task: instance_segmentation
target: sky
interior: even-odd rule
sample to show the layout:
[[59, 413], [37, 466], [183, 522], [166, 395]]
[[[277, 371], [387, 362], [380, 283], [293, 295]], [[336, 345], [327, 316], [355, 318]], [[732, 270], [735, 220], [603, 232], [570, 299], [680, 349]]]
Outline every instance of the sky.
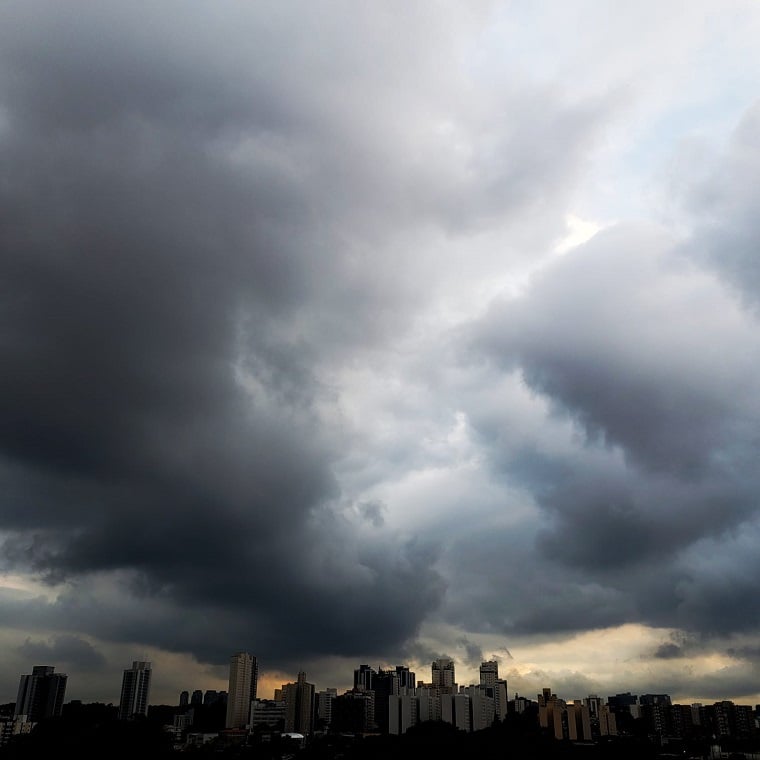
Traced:
[[153, 662], [153, 704], [176, 704], [181, 690], [226, 689], [230, 655], [247, 650], [259, 659], [261, 697], [303, 672], [318, 689], [352, 687], [354, 668], [408, 665], [427, 682], [433, 658], [452, 657], [459, 684], [477, 683], [479, 662], [495, 658], [509, 691], [533, 698], [546, 686], [565, 699], [621, 693], [668, 693], [677, 702], [760, 704], [760, 329], [760, 3], [748, 0], [602, 0], [318, 2], [6, 0], [0, 6], [0, 348], [0, 702], [15, 701], [20, 676], [42, 663], [68, 675], [67, 699], [118, 703], [122, 673], [135, 659]]

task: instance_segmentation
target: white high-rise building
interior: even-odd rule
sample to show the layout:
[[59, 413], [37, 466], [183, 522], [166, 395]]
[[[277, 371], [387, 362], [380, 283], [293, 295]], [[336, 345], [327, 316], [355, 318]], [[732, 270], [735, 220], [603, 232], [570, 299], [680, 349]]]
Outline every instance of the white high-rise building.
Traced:
[[119, 720], [127, 720], [139, 716], [147, 716], [152, 671], [150, 662], [144, 661], [133, 661], [132, 667], [123, 671], [123, 676], [118, 716]]
[[389, 695], [389, 733], [398, 735], [404, 733], [410, 728], [415, 725], [417, 721], [418, 705], [418, 697], [411, 694]]
[[236, 729], [247, 727], [250, 720], [251, 703], [256, 698], [258, 671], [256, 658], [246, 652], [239, 652], [232, 655], [230, 659], [228, 697], [225, 726]]
[[441, 721], [441, 698], [438, 689], [431, 686], [418, 686], [416, 690], [416, 696], [418, 709], [419, 722], [436, 721]]
[[451, 723], [458, 729], [468, 732], [472, 730], [470, 710], [470, 699], [468, 695], [463, 693], [458, 694], [445, 694], [441, 696], [441, 719], [445, 722]]
[[493, 698], [495, 706], [495, 714], [498, 719], [503, 721], [506, 718], [508, 706], [507, 680], [498, 678], [498, 663], [494, 660], [482, 662], [480, 669], [480, 684], [488, 689], [487, 693]]
[[471, 730], [476, 731], [484, 729], [489, 727], [493, 724], [495, 715], [495, 700], [493, 696], [493, 687], [481, 685], [472, 685], [467, 687], [462, 687], [460, 693], [464, 693], [469, 697], [470, 703], [470, 708]]

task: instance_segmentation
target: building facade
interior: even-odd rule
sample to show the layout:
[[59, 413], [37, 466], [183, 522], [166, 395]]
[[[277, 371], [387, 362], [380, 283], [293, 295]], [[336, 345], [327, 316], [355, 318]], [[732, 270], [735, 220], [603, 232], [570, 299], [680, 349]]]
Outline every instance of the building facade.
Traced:
[[123, 675], [118, 715], [119, 720], [133, 719], [139, 716], [147, 716], [152, 670], [150, 662], [142, 661], [133, 661], [132, 667], [123, 671]]
[[53, 666], [34, 666], [31, 673], [20, 677], [19, 687], [15, 707], [15, 717], [25, 716], [27, 722], [34, 723], [46, 718], [61, 716], [67, 681], [67, 674], [55, 674]]
[[283, 692], [285, 700], [285, 733], [299, 733], [305, 736], [311, 735], [313, 728], [314, 700], [315, 688], [313, 684], [306, 682], [305, 672], [301, 671], [298, 675], [296, 683], [290, 683], [283, 686]]
[[449, 658], [439, 658], [433, 662], [431, 667], [432, 681], [432, 685], [437, 688], [443, 693], [447, 693], [451, 694], [456, 692], [455, 666], [453, 661]]
[[499, 678], [498, 669], [498, 663], [493, 660], [482, 662], [480, 668], [480, 685], [486, 688], [486, 693], [494, 700], [495, 718], [502, 721], [506, 718], [508, 710], [508, 695], [507, 680]]
[[241, 729], [246, 727], [250, 721], [251, 703], [256, 699], [257, 693], [258, 667], [256, 658], [247, 652], [239, 652], [231, 655], [229, 670], [229, 683], [225, 725], [227, 729]]

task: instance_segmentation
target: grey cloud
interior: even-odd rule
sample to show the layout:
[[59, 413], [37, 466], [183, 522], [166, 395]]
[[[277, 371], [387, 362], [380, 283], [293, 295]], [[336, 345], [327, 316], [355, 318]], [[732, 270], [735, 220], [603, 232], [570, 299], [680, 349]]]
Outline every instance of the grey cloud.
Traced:
[[484, 660], [482, 648], [476, 643], [466, 637], [462, 637], [456, 643], [464, 649], [464, 661], [473, 667], [478, 667], [483, 660]]
[[[509, 425], [508, 414], [479, 409], [470, 421], [492, 453], [492, 466], [529, 489], [547, 519], [535, 538], [535, 548], [548, 568], [563, 568], [555, 592], [540, 578], [541, 593], [532, 602], [525, 592], [511, 605], [521, 613], [508, 619], [522, 630], [574, 629], [636, 621], [708, 632], [754, 629], [759, 608], [749, 597], [740, 573], [719, 571], [718, 559], [731, 549], [734, 534], [756, 514], [756, 441], [750, 420], [757, 420], [756, 388], [746, 358], [757, 354], [756, 321], [708, 271], [691, 261], [677, 242], [658, 230], [626, 224], [598, 234], [593, 240], [552, 264], [524, 297], [495, 303], [474, 333], [475, 354], [490, 360], [493, 372], [519, 373], [528, 387], [550, 404], [550, 413], [575, 429], [583, 446], [551, 453], [538, 443], [503, 445], [498, 425]], [[703, 542], [715, 550], [688, 560]]]
[[[455, 335], [434, 330], [446, 294], [463, 279], [500, 280], [557, 241], [580, 169], [621, 98], [568, 98], [555, 86], [513, 79], [497, 89], [465, 73], [465, 31], [477, 33], [491, 8], [413, 4], [404, 23], [386, 8], [345, 3], [280, 5], [104, 3], [75, 2], [7, 2], [0, 11], [0, 344], [5, 362], [0, 382], [1, 569], [41, 577], [58, 597], [0, 601], [17, 630], [34, 632], [25, 654], [98, 662], [88, 638], [189, 654], [215, 667], [241, 646], [254, 650], [263, 666], [295, 670], [320, 658], [433, 659], [441, 654], [417, 639], [422, 623], [437, 617], [468, 631], [541, 634], [642, 621], [721, 634], [755, 626], [760, 612], [738, 570], [758, 564], [735, 533], [755, 527], [758, 326], [713, 275], [718, 270], [752, 296], [753, 162], [752, 116], [701, 198], [718, 193], [718, 216], [686, 247], [661, 230], [621, 224], [543, 269], [523, 298], [497, 301], [481, 320]], [[418, 535], [394, 528], [397, 504], [370, 489], [452, 461], [450, 440], [421, 447], [419, 430], [442, 430], [458, 415], [467, 420], [471, 463], [488, 465], [459, 506], [457, 493], [426, 491], [442, 514]], [[342, 407], [343, 373], [397, 381], [399, 388], [378, 404], [397, 427], [390, 435], [368, 429], [361, 387], [351, 387], [351, 412]], [[542, 432], [527, 439], [511, 420], [521, 411], [499, 397], [502, 379], [516, 375], [551, 410]], [[484, 656], [473, 637], [458, 642], [472, 664]], [[576, 438], [560, 447], [546, 442], [569, 424]], [[345, 472], [368, 488], [346, 493]]]
[[[308, 575], [356, 542], [344, 526], [334, 535], [322, 531], [339, 488], [331, 469], [337, 444], [322, 428], [316, 404], [332, 401], [317, 375], [321, 340], [319, 321], [362, 294], [349, 290], [332, 304], [336, 281], [344, 281], [339, 216], [319, 220], [316, 209], [342, 179], [331, 170], [297, 162], [300, 155], [318, 160], [336, 136], [304, 129], [303, 116], [312, 71], [283, 70], [285, 87], [256, 68], [257, 45], [228, 18], [204, 27], [204, 14], [182, 13], [184, 27], [157, 10], [149, 24], [139, 10], [106, 3], [80, 23], [73, 7], [42, 3], [4, 6], [0, 101], [6, 120], [0, 143], [3, 161], [2, 206], [3, 308], [0, 335], [6, 369], [0, 381], [4, 494], [2, 510], [4, 568], [32, 571], [52, 584], [98, 574], [120, 578], [112, 590], [119, 603], [93, 598], [82, 604], [78, 624], [107, 639], [152, 644], [219, 662], [240, 645], [255, 647], [264, 661], [283, 666], [308, 654], [357, 650], [356, 621], [369, 622], [366, 646], [397, 646], [407, 638], [442, 595], [432, 553], [407, 546], [362, 548], [318, 584]], [[65, 593], [42, 614], [60, 627], [73, 598]], [[241, 19], [273, 56], [277, 46], [256, 25], [255, 14]], [[375, 319], [370, 309], [351, 316], [354, 327]], [[339, 124], [343, 106], [327, 114], [328, 123]], [[198, 46], [172, 37], [173, 32], [197, 37]], [[229, 35], [230, 48], [218, 48], [220, 31]], [[309, 631], [308, 638], [289, 636], [286, 631]], [[288, 63], [281, 50], [275, 57], [278, 67]], [[387, 612], [407, 608], [402, 619]]]
[[386, 508], [381, 502], [363, 502], [357, 506], [361, 516], [375, 527], [380, 528], [384, 523], [383, 513]]
[[732, 138], [722, 152], [710, 154], [702, 166], [702, 175], [680, 189], [679, 197], [683, 212], [695, 220], [693, 235], [686, 247], [693, 250], [702, 262], [721, 275], [734, 289], [744, 303], [757, 313], [760, 282], [756, 260], [757, 241], [760, 237], [760, 227], [756, 212], [758, 200], [757, 175], [760, 156], [757, 133], [760, 122], [760, 103], [756, 102], [745, 114], [733, 133]]
[[47, 640], [35, 640], [27, 638], [24, 643], [19, 649], [19, 653], [35, 663], [54, 663], [57, 671], [64, 672], [70, 668], [80, 672], [98, 671], [104, 668], [106, 661], [105, 657], [87, 641], [80, 637], [69, 635], [60, 635]]
[[681, 647], [673, 643], [662, 643], [654, 653], [654, 657], [658, 659], [675, 659], [684, 657], [685, 655]]

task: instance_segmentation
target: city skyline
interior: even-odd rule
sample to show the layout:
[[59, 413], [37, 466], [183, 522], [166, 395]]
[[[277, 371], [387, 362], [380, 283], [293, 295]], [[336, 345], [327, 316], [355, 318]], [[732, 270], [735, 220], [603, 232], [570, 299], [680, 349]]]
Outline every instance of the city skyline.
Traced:
[[67, 674], [56, 674], [53, 665], [33, 666], [31, 674], [21, 675], [17, 701], [12, 712], [3, 705], [3, 741], [20, 734], [35, 733], [35, 725], [50, 718], [65, 721], [71, 715], [96, 714], [83, 708], [95, 707], [102, 720], [111, 708], [112, 721], [159, 720], [173, 734], [174, 748], [209, 741], [228, 732], [239, 738], [254, 734], [263, 739], [277, 732], [309, 741], [326, 733], [334, 736], [401, 735], [425, 722], [446, 723], [465, 733], [510, 727], [504, 736], [522, 736], [532, 720], [543, 736], [563, 740], [599, 743], [616, 736], [641, 741], [645, 732], [651, 742], [672, 747], [680, 743], [709, 745], [711, 754], [739, 744], [746, 747], [757, 734], [760, 705], [741, 705], [725, 699], [711, 704], [683, 704], [664, 693], [623, 693], [564, 698], [545, 685], [535, 699], [523, 694], [508, 700], [506, 680], [500, 678], [497, 661], [481, 662], [478, 684], [458, 684], [453, 659], [445, 657], [430, 662], [430, 682], [420, 681], [407, 665], [383, 670], [363, 663], [353, 670], [353, 688], [342, 693], [336, 688], [317, 689], [302, 670], [295, 681], [281, 684], [272, 700], [256, 697], [257, 657], [246, 652], [237, 652], [229, 658], [229, 691], [203, 690], [182, 691], [176, 704], [149, 705], [151, 662], [134, 661], [131, 668], [125, 669], [118, 712], [113, 705], [88, 705], [75, 701], [64, 702]]
[[434, 659], [452, 658], [462, 682], [477, 683], [479, 663], [495, 659], [512, 692], [574, 694], [655, 691], [686, 701], [760, 704], [760, 467], [760, 223], [760, 3], [743, 0], [606, 1], [312, 2], [9, 0], [0, 4], [0, 537], [0, 699], [15, 700], [19, 674], [40, 663], [67, 674], [70, 699], [119, 701], [123, 670], [132, 662], [152, 663], [151, 700], [174, 700], [183, 689], [226, 689], [231, 652], [256, 654], [262, 695], [306, 672], [311, 683], [349, 689], [357, 662], [424, 671]]
[[[65, 702], [73, 701], [112, 703], [119, 707], [119, 718], [124, 719], [137, 713], [146, 714], [148, 705], [189, 705], [192, 697], [202, 702], [207, 694], [225, 694], [227, 728], [243, 728], [246, 722], [247, 705], [255, 699], [269, 701], [283, 698], [286, 687], [294, 687], [306, 680], [308, 674], [302, 671], [292, 678], [277, 681], [277, 677], [270, 677], [264, 689], [267, 693], [261, 693], [257, 656], [240, 650], [229, 657], [227, 688], [188, 686], [176, 694], [176, 699], [150, 700], [153, 672], [151, 662], [134, 661], [130, 668], [122, 669], [121, 698], [115, 701], [106, 699], [82, 700], [78, 697], [73, 698], [67, 693], [68, 673], [55, 673], [55, 666], [45, 665], [29, 666], [35, 676], [21, 674], [17, 693], [25, 694], [28, 689], [25, 683], [38, 674], [62, 681], [66, 697]], [[534, 702], [549, 695], [570, 702], [577, 699], [598, 698], [605, 702], [610, 699], [627, 695], [637, 697], [667, 696], [675, 704], [710, 704], [725, 701], [756, 708], [760, 704], [738, 701], [725, 696], [707, 700], [684, 698], [651, 688], [632, 690], [624, 684], [614, 692], [592, 691], [581, 694], [568, 694], [544, 684], [535, 692], [519, 692], [510, 686], [507, 678], [499, 670], [499, 663], [495, 660], [482, 661], [477, 670], [477, 677], [473, 680], [471, 671], [463, 678], [456, 675], [456, 662], [447, 656], [427, 663], [427, 671], [417, 672], [407, 664], [378, 666], [367, 663], [359, 664], [353, 671], [353, 679], [348, 677], [344, 679], [348, 686], [313, 684], [314, 696], [327, 691], [335, 691], [338, 695], [357, 690], [373, 690], [372, 680], [382, 673], [395, 673], [399, 679], [399, 686], [413, 690], [417, 687], [440, 689], [444, 692], [455, 693], [461, 689], [479, 684], [494, 688], [497, 683], [505, 685], [507, 702], [518, 698]], [[61, 696], [58, 700], [58, 711], [65, 700]]]

